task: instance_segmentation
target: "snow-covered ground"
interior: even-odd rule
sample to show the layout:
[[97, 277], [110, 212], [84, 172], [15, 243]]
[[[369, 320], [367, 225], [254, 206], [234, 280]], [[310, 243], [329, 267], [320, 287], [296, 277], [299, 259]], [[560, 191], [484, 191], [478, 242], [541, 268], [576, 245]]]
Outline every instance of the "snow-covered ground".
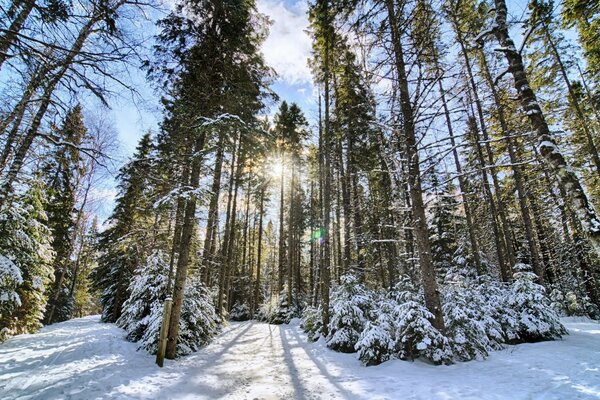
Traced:
[[519, 345], [494, 353], [486, 360], [436, 367], [422, 362], [391, 361], [375, 367], [362, 367], [353, 355], [335, 353], [325, 348], [322, 343], [308, 343], [297, 325], [279, 326], [250, 322], [232, 324], [211, 344], [197, 353], [175, 362], [167, 360], [165, 368], [161, 369], [154, 365], [154, 357], [136, 351], [136, 345], [125, 341], [123, 331], [111, 324], [98, 323], [99, 318], [95, 316], [70, 321], [44, 328], [40, 333], [15, 337], [0, 345], [0, 399], [265, 399], [587, 399], [600, 398], [600, 324], [586, 319], [564, 319], [571, 334], [561, 341]]

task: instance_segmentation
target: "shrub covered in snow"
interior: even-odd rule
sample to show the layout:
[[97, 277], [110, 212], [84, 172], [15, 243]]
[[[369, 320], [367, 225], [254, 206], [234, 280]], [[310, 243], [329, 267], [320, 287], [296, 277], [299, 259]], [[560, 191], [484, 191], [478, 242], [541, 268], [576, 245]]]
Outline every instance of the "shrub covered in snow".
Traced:
[[218, 334], [221, 328], [221, 320], [216, 311], [210, 292], [204, 285], [197, 274], [188, 277], [185, 289], [181, 313], [179, 337], [178, 338], [178, 355], [185, 355], [198, 350], [203, 345], [209, 343], [216, 334]]
[[254, 318], [259, 321], [269, 323], [273, 317], [274, 313], [278, 310], [279, 300], [279, 296], [274, 296], [267, 299], [264, 303], [260, 304], [256, 313], [255, 314]]
[[434, 317], [425, 306], [423, 296], [415, 291], [407, 290], [403, 290], [393, 294], [396, 304], [393, 311], [394, 325], [394, 345], [398, 358], [412, 360], [421, 357], [427, 359], [436, 364], [450, 363], [453, 357], [452, 350], [448, 339], [432, 325], [430, 321]]
[[529, 271], [529, 266], [522, 264], [517, 264], [515, 267], [514, 280], [507, 298], [507, 305], [515, 311], [517, 331], [519, 339], [523, 341], [529, 341], [546, 340], [558, 338], [567, 333], [558, 316], [555, 311], [551, 308], [549, 299], [545, 295], [545, 291], [544, 287], [536, 283], [537, 276], [533, 273]]
[[18, 286], [23, 283], [21, 272], [17, 266], [9, 259], [0, 253], [0, 321], [3, 315], [11, 313], [15, 308], [21, 305], [21, 301], [17, 291]]
[[393, 336], [395, 331], [392, 317], [395, 303], [386, 298], [383, 298], [378, 301], [374, 311], [375, 316], [374, 321], [368, 321], [357, 342], [355, 348], [358, 352], [358, 359], [366, 366], [377, 365], [392, 358], [394, 353], [395, 343]]
[[307, 306], [303, 311], [300, 325], [304, 332], [307, 333], [308, 339], [312, 341], [315, 341], [319, 339], [321, 335], [322, 323], [322, 311], [320, 307], [316, 308], [311, 306]]
[[[146, 263], [138, 269], [129, 287], [131, 294], [124, 304], [122, 314], [116, 324], [126, 330], [128, 340], [140, 343], [139, 348], [155, 354], [158, 348], [158, 341], [167, 289], [168, 257], [161, 251], [154, 251], [147, 259]], [[218, 333], [220, 325], [210, 294], [197, 277], [191, 276], [187, 280], [182, 307], [178, 340], [178, 355], [189, 354], [208, 342]]]
[[[129, 286], [130, 297], [124, 302], [121, 316], [116, 323], [127, 332], [127, 339], [134, 342], [139, 341], [143, 336], [149, 332], [151, 337], [160, 330], [160, 319], [158, 322], [158, 328], [153, 326], [157, 314], [162, 314], [162, 309], [164, 301], [166, 297], [167, 283], [167, 278], [169, 267], [168, 259], [163, 251], [154, 251], [147, 259], [145, 264], [139, 268]], [[157, 350], [148, 343], [143, 342], [141, 346], [154, 353]]]
[[351, 275], [345, 275], [341, 277], [341, 283], [332, 291], [331, 302], [330, 321], [326, 340], [327, 346], [337, 351], [350, 353], [355, 351], [355, 346], [358, 341], [361, 334], [365, 327], [369, 317], [369, 311], [372, 306], [373, 296], [362, 284], [358, 282], [357, 278]]
[[567, 316], [588, 316], [591, 318], [598, 318], [600, 314], [597, 307], [592, 303], [587, 295], [579, 293], [573, 290], [563, 291], [560, 287], [555, 287], [550, 293], [549, 297], [551, 304], [550, 304], [552, 308], [557, 314]]
[[270, 309], [266, 321], [272, 324], [288, 324], [292, 319], [301, 316], [301, 309], [300, 305], [292, 301], [288, 301], [287, 287], [284, 287], [278, 298], [278, 301], [276, 307]]
[[499, 329], [501, 329], [498, 323], [494, 324], [494, 320], [486, 321], [486, 317], [482, 311], [485, 302], [477, 291], [459, 284], [449, 284], [445, 289], [443, 299], [443, 311], [446, 328], [446, 335], [450, 341], [453, 354], [456, 359], [463, 361], [485, 358], [492, 347], [486, 328], [490, 326], [494, 329], [494, 335], [500, 335]]
[[249, 308], [247, 304], [243, 303], [238, 303], [236, 302], [229, 314], [229, 318], [233, 321], [245, 321], [250, 320], [252, 316]]

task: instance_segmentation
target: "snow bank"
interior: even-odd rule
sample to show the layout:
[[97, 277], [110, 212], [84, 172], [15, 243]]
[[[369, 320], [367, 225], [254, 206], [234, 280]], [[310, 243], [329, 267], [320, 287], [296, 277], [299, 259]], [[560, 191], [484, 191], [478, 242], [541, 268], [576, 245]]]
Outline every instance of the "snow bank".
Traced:
[[0, 399], [15, 399], [332, 399], [596, 399], [600, 397], [600, 324], [584, 318], [567, 318], [562, 320], [571, 334], [561, 340], [513, 346], [491, 353], [488, 359], [444, 366], [435, 366], [418, 361], [413, 362], [394, 360], [375, 367], [363, 367], [354, 354], [344, 354], [328, 350], [324, 340], [313, 343], [308, 342], [297, 321], [292, 325], [271, 325], [253, 322], [233, 323], [212, 343], [194, 354], [175, 362], [167, 360], [164, 369], [154, 366], [154, 357], [136, 351], [137, 345], [126, 341], [124, 331], [111, 324], [100, 323], [98, 316], [72, 320], [43, 328], [39, 334], [17, 336], [0, 345]]

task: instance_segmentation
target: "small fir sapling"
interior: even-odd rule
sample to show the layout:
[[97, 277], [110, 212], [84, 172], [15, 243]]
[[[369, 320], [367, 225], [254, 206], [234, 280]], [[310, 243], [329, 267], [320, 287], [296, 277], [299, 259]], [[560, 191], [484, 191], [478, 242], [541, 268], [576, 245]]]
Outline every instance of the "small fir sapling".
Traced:
[[361, 333], [364, 329], [369, 318], [368, 314], [372, 306], [373, 296], [353, 275], [345, 275], [341, 277], [341, 283], [332, 291], [331, 302], [331, 319], [329, 325], [329, 331], [326, 341], [328, 346], [334, 350], [343, 352], [350, 353], [355, 351], [355, 345], [359, 339]]
[[300, 326], [307, 335], [308, 339], [311, 341], [317, 341], [321, 337], [322, 321], [322, 317], [321, 319], [322, 312], [320, 307], [307, 306], [303, 311]]
[[378, 365], [392, 358], [394, 353], [394, 322], [392, 316], [395, 304], [386, 297], [382, 297], [376, 302], [376, 306], [373, 312], [375, 315], [374, 321], [368, 321], [355, 346], [358, 353], [359, 360], [366, 366]]
[[521, 341], [529, 342], [543, 340], [550, 340], [558, 338], [567, 333], [565, 328], [560, 321], [558, 315], [551, 307], [549, 299], [545, 295], [545, 291], [544, 287], [536, 283], [537, 276], [530, 269], [529, 265], [523, 264], [517, 264], [514, 268], [514, 281], [510, 289], [507, 300], [508, 306], [514, 310], [516, 314], [518, 334]]
[[399, 358], [411, 360], [422, 357], [436, 364], [448, 364], [452, 362], [453, 355], [449, 340], [431, 324], [432, 314], [424, 305], [423, 295], [417, 292], [409, 280], [405, 278], [394, 289], [392, 296], [395, 302], [393, 313], [395, 338], [394, 338], [396, 353]]

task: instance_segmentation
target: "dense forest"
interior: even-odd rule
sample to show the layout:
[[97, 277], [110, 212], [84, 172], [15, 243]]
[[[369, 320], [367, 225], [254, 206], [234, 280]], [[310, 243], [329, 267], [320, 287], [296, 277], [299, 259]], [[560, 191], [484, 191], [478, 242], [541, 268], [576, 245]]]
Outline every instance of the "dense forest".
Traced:
[[[0, 340], [72, 318], [101, 313], [103, 322], [115, 323], [146, 351], [157, 353], [166, 298], [173, 301], [165, 326], [167, 359], [190, 353], [211, 341], [227, 320], [258, 320], [278, 325], [299, 317], [310, 340], [321, 338], [335, 351], [356, 352], [366, 366], [390, 360], [423, 358], [439, 364], [482, 358], [505, 344], [556, 339], [567, 333], [558, 317], [568, 314], [600, 318], [600, 147], [600, 6], [596, 0], [532, 0], [519, 6], [503, 0], [314, 0], [308, 4], [313, 51], [309, 63], [314, 78], [315, 116], [271, 90], [277, 74], [266, 62], [260, 48], [268, 33], [269, 19], [257, 11], [254, 0], [179, 0], [165, 5], [142, 0], [2, 0], [0, 8]], [[141, 68], [162, 102], [160, 127], [142, 136], [132, 157], [115, 172], [115, 135], [102, 110], [114, 104], [115, 92], [136, 91], [126, 71]], [[113, 177], [119, 185], [113, 211], [106, 222], [98, 220], [93, 198], [97, 188]], [[156, 34], [141, 31], [139, 20], [155, 21]]]

